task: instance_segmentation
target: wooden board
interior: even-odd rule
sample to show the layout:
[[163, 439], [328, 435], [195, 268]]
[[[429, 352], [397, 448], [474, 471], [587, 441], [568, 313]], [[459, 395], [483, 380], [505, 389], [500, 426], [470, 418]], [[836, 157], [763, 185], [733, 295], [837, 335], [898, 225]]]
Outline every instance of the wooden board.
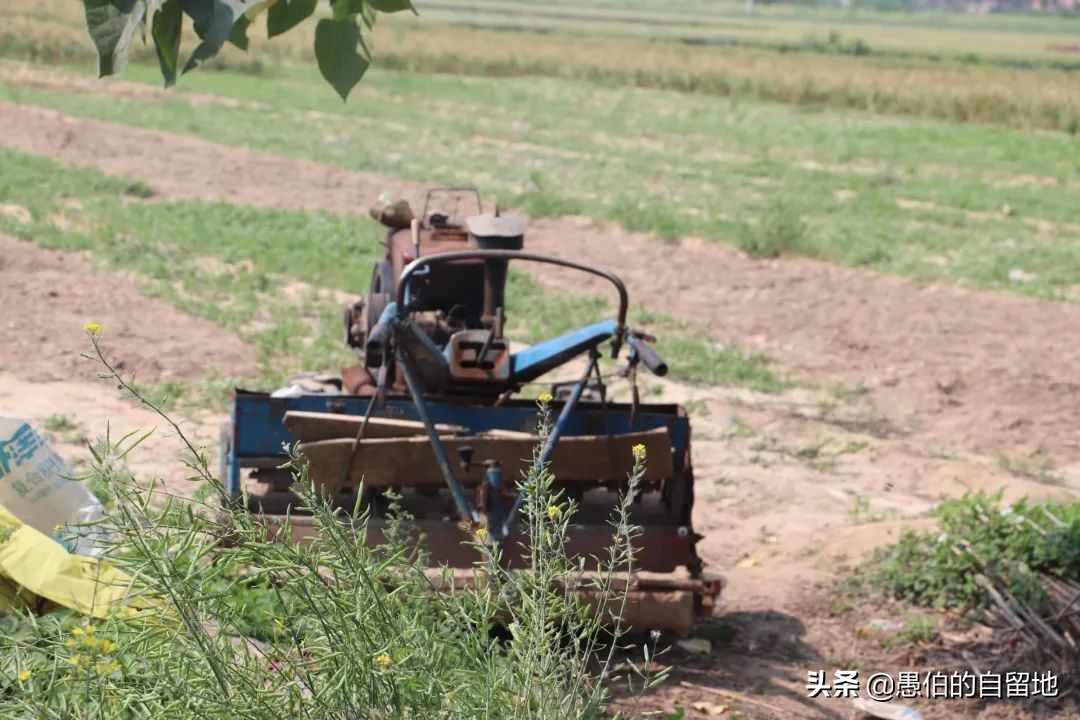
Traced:
[[[284, 425], [299, 443], [343, 438], [354, 439], [363, 420], [362, 416], [342, 414], [300, 411], [287, 411], [284, 417]], [[424, 425], [418, 421], [371, 417], [365, 429], [364, 437], [374, 439], [425, 436]], [[442, 424], [436, 426], [438, 433], [447, 435], [462, 434], [468, 430], [463, 427]]]
[[[673, 475], [673, 463], [670, 437], [666, 427], [648, 431], [611, 436], [568, 436], [561, 439], [552, 458], [551, 469], [558, 479], [564, 481], [595, 481], [624, 479], [633, 467], [633, 447], [640, 444], [646, 447], [647, 458], [644, 481], [658, 481]], [[355, 487], [362, 482], [368, 487], [413, 486], [444, 486], [445, 482], [436, 462], [434, 451], [426, 437], [363, 440], [349, 477]], [[482, 480], [485, 460], [499, 460], [508, 483], [516, 482], [531, 463], [537, 442], [536, 437], [444, 436], [442, 441], [458, 480], [464, 484], [477, 484]], [[332, 439], [305, 443], [299, 449], [308, 458], [310, 478], [330, 492], [336, 492], [340, 483], [342, 469], [349, 461], [352, 439]], [[459, 468], [457, 449], [466, 445], [474, 448], [473, 463], [468, 473]]]

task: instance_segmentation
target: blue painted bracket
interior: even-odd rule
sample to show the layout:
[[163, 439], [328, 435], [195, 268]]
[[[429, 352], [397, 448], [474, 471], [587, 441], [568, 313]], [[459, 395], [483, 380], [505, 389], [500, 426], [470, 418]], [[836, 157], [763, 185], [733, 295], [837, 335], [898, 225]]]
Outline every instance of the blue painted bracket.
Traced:
[[515, 383], [529, 382], [585, 352], [616, 336], [617, 324], [615, 320], [606, 320], [570, 332], [558, 337], [539, 343], [514, 354], [511, 359], [511, 380]]

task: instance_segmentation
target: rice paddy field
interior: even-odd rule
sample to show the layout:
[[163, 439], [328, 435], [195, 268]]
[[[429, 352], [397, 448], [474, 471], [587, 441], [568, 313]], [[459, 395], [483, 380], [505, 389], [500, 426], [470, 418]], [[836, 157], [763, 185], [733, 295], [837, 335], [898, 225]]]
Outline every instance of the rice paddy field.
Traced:
[[[772, 6], [751, 17], [736, 14], [742, 6], [719, 4], [705, 17], [701, 5], [658, 6], [647, 10], [615, 10], [608, 6], [567, 6], [501, 2], [451, 3], [439, 1], [421, 5], [419, 18], [389, 17], [376, 32], [377, 66], [411, 72], [482, 76], [549, 76], [611, 86], [634, 86], [725, 97], [758, 99], [813, 108], [831, 107], [955, 120], [998, 123], [1026, 129], [1049, 129], [1075, 134], [1080, 127], [1080, 93], [1075, 70], [1080, 69], [1080, 39], [1074, 20], [1061, 17], [969, 17], [953, 14], [811, 13], [809, 20]], [[92, 61], [77, 5], [59, 0], [12, 0], [9, 18], [0, 32], [0, 56], [54, 62]], [[254, 41], [250, 56], [235, 52], [217, 62], [234, 69], [265, 73], [279, 64], [311, 64], [311, 28], [302, 28], [271, 43]], [[671, 34], [683, 21], [691, 35]], [[144, 49], [135, 56], [153, 62], [152, 51]]]
[[[749, 15], [743, 2], [539, 2], [516, 2], [505, 0], [475, 0], [467, 3], [454, 0], [429, 0], [416, 4], [428, 22], [508, 29], [646, 38], [678, 41], [688, 44], [760, 45], [793, 49], [836, 34], [864, 42], [864, 51], [905, 55], [963, 56], [1029, 62], [1036, 60], [1068, 63], [1077, 38], [1058, 17], [974, 16], [945, 11], [907, 12], [880, 12], [873, 9], [758, 4]], [[984, 43], [989, 35], [997, 42]]]

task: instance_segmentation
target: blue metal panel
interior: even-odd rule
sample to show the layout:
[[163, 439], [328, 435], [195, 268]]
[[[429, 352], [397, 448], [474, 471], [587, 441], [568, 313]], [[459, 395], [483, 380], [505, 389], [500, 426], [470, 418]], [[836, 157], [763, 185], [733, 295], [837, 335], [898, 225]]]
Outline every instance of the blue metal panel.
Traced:
[[[369, 398], [347, 395], [312, 395], [295, 398], [272, 398], [267, 394], [238, 391], [234, 399], [231, 458], [237, 469], [244, 465], [243, 458], [265, 458], [284, 456], [283, 446], [296, 442], [282, 422], [285, 414], [289, 410], [349, 414], [363, 416]], [[582, 402], [567, 421], [563, 436], [618, 434], [667, 427], [672, 439], [675, 470], [682, 470], [690, 437], [689, 419], [679, 416], [675, 405], [640, 405], [634, 423], [630, 423], [630, 407], [625, 404], [602, 405]], [[538, 421], [536, 404], [528, 401], [515, 401], [499, 407], [461, 404], [450, 402], [427, 401], [427, 408], [433, 422], [463, 426], [476, 433], [497, 429], [534, 432]], [[374, 411], [372, 416], [402, 419], [418, 420], [416, 409], [410, 398], [387, 398], [385, 407]], [[553, 403], [553, 412], [560, 409], [560, 403]]]
[[511, 356], [511, 376], [514, 382], [528, 382], [561, 365], [589, 349], [614, 336], [616, 325], [615, 320], [606, 320], [570, 332], [558, 337], [531, 346]]

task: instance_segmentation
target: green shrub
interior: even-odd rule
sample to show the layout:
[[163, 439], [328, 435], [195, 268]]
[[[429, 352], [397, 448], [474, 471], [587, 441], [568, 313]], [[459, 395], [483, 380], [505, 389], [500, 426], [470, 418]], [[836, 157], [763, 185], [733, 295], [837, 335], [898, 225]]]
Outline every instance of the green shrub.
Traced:
[[944, 502], [938, 507], [939, 529], [929, 532], [907, 531], [897, 544], [880, 550], [876, 555], [877, 565], [871, 581], [891, 596], [922, 606], [974, 609], [986, 605], [986, 593], [976, 580], [979, 575], [994, 579], [1020, 601], [1041, 609], [1046, 601], [1040, 575], [1045, 574], [1080, 581], [1080, 503], [1062, 504], [1054, 502], [1031, 504], [1024, 500], [1002, 507], [1000, 492], [991, 496], [981, 492]]
[[797, 47], [799, 50], [829, 54], [863, 56], [872, 54], [870, 46], [861, 39], [847, 40], [840, 31], [832, 30], [824, 37], [814, 34], [807, 35]]

